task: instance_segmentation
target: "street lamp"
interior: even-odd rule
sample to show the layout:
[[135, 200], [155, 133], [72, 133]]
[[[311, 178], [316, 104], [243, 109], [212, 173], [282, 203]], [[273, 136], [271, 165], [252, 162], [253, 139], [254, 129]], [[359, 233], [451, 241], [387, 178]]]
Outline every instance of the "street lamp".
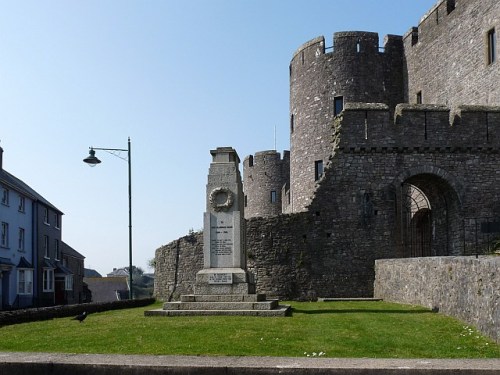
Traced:
[[93, 167], [101, 162], [95, 155], [95, 150], [112, 151], [110, 152], [117, 151], [119, 152], [123, 151], [127, 151], [128, 155], [127, 159], [128, 163], [128, 192], [129, 214], [129, 299], [133, 300], [133, 279], [132, 275], [133, 271], [132, 266], [132, 210], [131, 175], [131, 142], [129, 136], [128, 141], [128, 149], [104, 148], [90, 147], [89, 152], [89, 156], [82, 160], [86, 163]]

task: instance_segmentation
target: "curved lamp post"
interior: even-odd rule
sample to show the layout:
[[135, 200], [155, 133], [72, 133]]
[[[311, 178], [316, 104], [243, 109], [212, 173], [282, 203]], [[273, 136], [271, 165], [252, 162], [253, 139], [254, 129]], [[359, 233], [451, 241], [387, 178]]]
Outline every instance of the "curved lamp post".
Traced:
[[132, 210], [131, 175], [131, 147], [130, 136], [128, 139], [128, 149], [104, 148], [90, 147], [89, 152], [89, 156], [82, 160], [92, 167], [102, 162], [95, 156], [95, 150], [112, 151], [127, 151], [128, 155], [127, 159], [128, 163], [128, 192], [129, 214], [129, 299], [133, 299], [133, 279], [132, 275], [133, 271], [132, 266]]

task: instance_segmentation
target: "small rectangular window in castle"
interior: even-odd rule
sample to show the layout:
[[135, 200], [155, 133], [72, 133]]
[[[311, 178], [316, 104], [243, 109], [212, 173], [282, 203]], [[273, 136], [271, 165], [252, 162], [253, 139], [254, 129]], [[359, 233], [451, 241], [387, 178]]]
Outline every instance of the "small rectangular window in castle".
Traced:
[[420, 90], [418, 93], [417, 91], [416, 98], [416, 103], [418, 104], [422, 104], [422, 93]]
[[338, 97], [334, 97], [334, 116], [336, 116], [342, 112], [344, 103], [343, 98], [343, 96], [336, 96]]
[[292, 134], [294, 131], [294, 115], [293, 113], [290, 117], [290, 130]]
[[487, 34], [487, 58], [488, 64], [492, 64], [496, 59], [496, 33], [494, 28], [490, 30], [489, 30]]
[[455, 0], [447, 0], [447, 4], [446, 2], [447, 8], [447, 14], [449, 14], [455, 9], [456, 3], [455, 5]]
[[319, 160], [315, 161], [315, 179], [316, 181], [320, 179], [323, 174], [324, 171], [323, 166], [323, 162], [322, 160]]
[[247, 195], [244, 195], [244, 207], [247, 207], [247, 202], [248, 204], [247, 200], [248, 202]]
[[254, 163], [254, 160], [253, 155], [250, 155], [249, 158], [249, 167], [253, 167]]
[[275, 191], [271, 191], [271, 203], [276, 203], [277, 201], [277, 192]]

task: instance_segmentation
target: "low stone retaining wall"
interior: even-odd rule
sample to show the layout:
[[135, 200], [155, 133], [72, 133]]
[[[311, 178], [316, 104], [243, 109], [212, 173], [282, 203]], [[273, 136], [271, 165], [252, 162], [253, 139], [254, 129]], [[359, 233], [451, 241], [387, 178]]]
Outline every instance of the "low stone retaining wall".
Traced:
[[0, 326], [15, 324], [33, 321], [46, 320], [65, 317], [75, 316], [85, 311], [90, 314], [90, 313], [101, 312], [111, 310], [122, 309], [146, 306], [155, 302], [154, 298], [145, 299], [127, 300], [99, 303], [90, 303], [70, 305], [62, 305], [49, 307], [35, 308], [7, 311], [0, 311]]
[[155, 375], [160, 374], [183, 375], [330, 375], [448, 375], [456, 374], [469, 375], [498, 375], [500, 370], [500, 359], [470, 359], [466, 360], [436, 359], [348, 359], [264, 357], [213, 357], [191, 356], [163, 356], [64, 354], [32, 353], [0, 353], [0, 366], [2, 374], [17, 375], [87, 375]]
[[479, 257], [434, 257], [378, 260], [375, 263], [375, 271], [374, 296], [388, 301], [409, 304], [421, 305], [430, 308], [438, 308], [440, 312], [457, 318], [476, 327], [479, 331], [500, 343], [500, 257], [490, 256]]

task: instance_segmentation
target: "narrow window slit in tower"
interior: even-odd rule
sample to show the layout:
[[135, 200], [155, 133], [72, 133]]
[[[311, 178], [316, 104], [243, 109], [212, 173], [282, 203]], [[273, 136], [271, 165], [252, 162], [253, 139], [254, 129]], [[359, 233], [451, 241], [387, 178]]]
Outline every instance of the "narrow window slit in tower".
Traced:
[[496, 59], [496, 33], [494, 28], [490, 30], [489, 30], [487, 34], [487, 61], [488, 65], [492, 64]]
[[366, 141], [368, 138], [368, 113], [369, 112], [365, 111], [365, 121], [364, 134], [365, 132], [364, 137]]
[[359, 39], [358, 38], [356, 45], [356, 49], [357, 53], [360, 53], [361, 49], [361, 44]]
[[488, 143], [489, 140], [489, 114], [487, 111], [485, 114], [486, 131], [486, 139]]
[[424, 112], [424, 139], [427, 140], [427, 112]]

